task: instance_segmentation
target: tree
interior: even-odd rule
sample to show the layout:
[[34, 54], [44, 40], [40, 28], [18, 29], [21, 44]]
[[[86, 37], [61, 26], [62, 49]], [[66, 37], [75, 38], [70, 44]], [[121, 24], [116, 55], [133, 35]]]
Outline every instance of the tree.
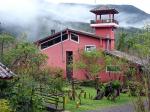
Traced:
[[5, 53], [4, 56], [5, 56], [4, 59], [6, 65], [7, 65], [15, 71], [15, 73], [19, 73], [18, 74], [25, 71], [26, 68], [27, 71], [25, 72], [31, 72], [32, 69], [35, 73], [37, 72], [40, 67], [40, 66], [46, 62], [47, 56], [41, 53], [40, 52], [36, 46], [32, 43], [28, 42], [21, 42], [19, 43], [10, 50]]
[[[142, 77], [139, 77], [142, 79], [137, 82], [141, 85], [146, 85], [141, 87], [145, 89], [146, 89], [147, 96], [148, 100], [149, 110], [150, 112], [150, 25], [146, 25], [143, 29], [143, 31], [144, 32], [135, 34], [133, 38], [129, 40], [132, 44], [131, 46], [132, 52], [132, 54], [138, 57], [138, 62], [141, 63], [140, 68], [141, 68], [140, 70], [142, 73]], [[137, 106], [138, 108], [138, 112], [142, 112], [146, 111], [146, 109], [144, 105], [144, 101], [140, 100], [143, 98], [141, 97], [140, 96], [141, 92], [140, 94], [141, 89], [138, 89], [137, 94], [138, 94], [138, 98], [137, 98], [138, 100], [136, 104], [139, 106]], [[135, 79], [137, 80], [138, 79], [134, 78]]]
[[11, 43], [16, 39], [11, 35], [6, 33], [2, 33], [1, 35], [0, 33], [0, 59], [1, 63], [3, 60], [4, 48], [7, 48], [7, 50], [10, 45], [10, 43]]
[[98, 89], [99, 81], [99, 76], [98, 76], [100, 72], [104, 69], [105, 65], [105, 58], [104, 53], [100, 50], [94, 50], [89, 52], [85, 51], [81, 52], [79, 58], [80, 59], [76, 59], [79, 61], [76, 61], [75, 66], [75, 68], [82, 70], [84, 70], [86, 74], [87, 79], [90, 79], [95, 80], [95, 84], [96, 84], [95, 88]]
[[[7, 66], [9, 66], [11, 69], [17, 75], [13, 80], [17, 82], [12, 86], [12, 89], [9, 96], [10, 96], [9, 98], [12, 106], [14, 110], [21, 112], [35, 112], [42, 111], [40, 107], [42, 106], [42, 102], [40, 98], [35, 95], [36, 89], [37, 87], [38, 89], [39, 82], [43, 80], [40, 79], [43, 78], [39, 75], [44, 74], [44, 70], [45, 70], [43, 65], [45, 64], [47, 57], [39, 51], [39, 49], [32, 43], [25, 41], [19, 41], [21, 42], [17, 42], [15, 46], [14, 46], [9, 50], [3, 54], [3, 60]], [[17, 78], [18, 80], [16, 81], [15, 79]], [[48, 81], [48, 76], [47, 79]], [[49, 75], [48, 73], [47, 75]]]
[[127, 38], [127, 33], [121, 32], [123, 33], [119, 33], [119, 38], [117, 44], [118, 42], [117, 46], [117, 50], [124, 51], [126, 50], [126, 44], [127, 46], [126, 42]]

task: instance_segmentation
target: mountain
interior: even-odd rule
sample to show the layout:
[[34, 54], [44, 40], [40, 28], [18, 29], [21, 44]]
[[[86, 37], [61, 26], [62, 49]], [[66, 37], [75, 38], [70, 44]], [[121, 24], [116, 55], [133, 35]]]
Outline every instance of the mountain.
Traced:
[[[6, 13], [0, 10], [0, 12], [1, 30], [9, 32], [15, 35], [19, 35], [23, 32], [27, 33], [28, 38], [31, 40], [36, 40], [40, 38], [43, 38], [49, 35], [50, 35], [50, 30], [52, 29], [56, 29], [54, 30], [58, 31], [65, 28], [70, 28], [87, 31], [90, 32], [92, 31], [89, 25], [90, 20], [94, 18], [94, 14], [90, 13], [89, 10], [94, 9], [92, 8], [103, 6], [101, 5], [97, 5], [77, 4], [71, 3], [55, 4], [51, 4], [53, 3], [39, 1], [37, 4], [36, 12], [35, 10], [32, 14], [32, 10], [27, 12], [27, 14], [13, 13], [13, 15], [11, 11]], [[116, 19], [118, 20], [121, 27], [125, 27], [126, 29], [132, 27], [139, 28], [143, 26], [146, 22], [150, 21], [150, 14], [146, 13], [143, 11], [131, 5], [108, 5], [108, 6], [116, 9], [120, 12], [117, 16], [116, 14]], [[12, 15], [12, 16], [8, 18], [9, 13], [10, 14]], [[16, 9], [17, 11], [20, 9]]]

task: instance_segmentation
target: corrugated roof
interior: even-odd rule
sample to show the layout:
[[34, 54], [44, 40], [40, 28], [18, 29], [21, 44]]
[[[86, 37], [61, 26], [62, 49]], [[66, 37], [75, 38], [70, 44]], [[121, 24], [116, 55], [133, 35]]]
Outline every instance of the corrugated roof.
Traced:
[[3, 79], [12, 78], [14, 75], [15, 74], [11, 71], [4, 65], [0, 62], [0, 78]]
[[125, 59], [135, 64], [141, 65], [142, 66], [146, 64], [147, 62], [147, 61], [135, 56], [127, 54], [127, 53], [116, 50], [111, 50], [113, 51], [105, 51], [106, 53], [111, 55], [114, 56]]

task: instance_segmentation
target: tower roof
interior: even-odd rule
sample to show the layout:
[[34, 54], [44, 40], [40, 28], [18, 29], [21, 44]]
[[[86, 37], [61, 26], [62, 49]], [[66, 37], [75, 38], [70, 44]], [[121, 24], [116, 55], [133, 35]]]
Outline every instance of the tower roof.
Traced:
[[95, 14], [103, 15], [108, 14], [118, 14], [119, 13], [116, 9], [112, 8], [110, 8], [107, 6], [100, 6], [102, 7], [97, 7], [89, 11]]

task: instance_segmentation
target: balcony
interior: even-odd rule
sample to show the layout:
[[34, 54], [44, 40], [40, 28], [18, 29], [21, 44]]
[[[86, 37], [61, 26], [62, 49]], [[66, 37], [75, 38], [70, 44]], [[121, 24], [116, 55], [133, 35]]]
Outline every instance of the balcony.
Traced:
[[98, 20], [94, 21], [96, 20], [91, 20], [91, 22], [89, 23], [93, 24], [106, 23], [114, 23], [119, 24], [117, 20], [111, 19], [104, 19], [102, 20]]

